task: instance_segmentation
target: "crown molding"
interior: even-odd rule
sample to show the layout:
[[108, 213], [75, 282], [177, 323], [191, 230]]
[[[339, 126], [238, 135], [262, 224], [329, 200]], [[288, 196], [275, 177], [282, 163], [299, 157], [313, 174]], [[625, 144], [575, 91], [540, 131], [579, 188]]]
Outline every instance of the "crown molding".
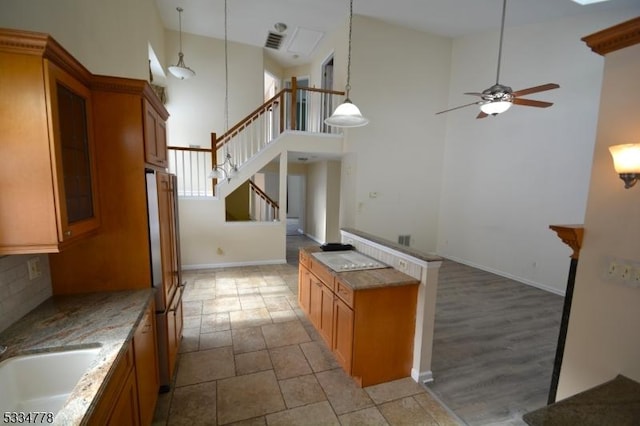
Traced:
[[594, 52], [604, 56], [609, 53], [640, 43], [640, 17], [638, 17], [584, 37], [581, 40], [585, 42]]

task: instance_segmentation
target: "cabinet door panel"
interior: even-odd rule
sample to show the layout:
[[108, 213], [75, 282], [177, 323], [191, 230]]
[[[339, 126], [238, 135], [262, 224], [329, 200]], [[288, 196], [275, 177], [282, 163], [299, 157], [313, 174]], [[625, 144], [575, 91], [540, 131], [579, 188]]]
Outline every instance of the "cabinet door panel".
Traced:
[[330, 349], [332, 346], [333, 327], [334, 317], [334, 310], [333, 306], [334, 300], [334, 293], [329, 288], [322, 284], [322, 299], [320, 325], [319, 332]]
[[53, 140], [52, 144], [54, 167], [57, 177], [54, 181], [54, 191], [57, 197], [58, 211], [58, 225], [59, 241], [66, 241], [98, 228], [99, 224], [98, 205], [94, 156], [91, 98], [90, 90], [51, 62], [47, 61], [46, 74], [47, 87], [50, 98], [50, 123]]
[[179, 284], [178, 264], [177, 253], [177, 245], [175, 223], [175, 198], [173, 192], [174, 188], [169, 174], [162, 172], [156, 173], [157, 179], [158, 207], [160, 234], [160, 240], [162, 271], [162, 286], [165, 297], [165, 306], [170, 300]]
[[144, 101], [144, 114], [145, 115], [144, 128], [145, 162], [165, 168], [167, 165], [166, 123], [149, 102]]
[[140, 422], [144, 425], [148, 425], [152, 423], [156, 403], [160, 386], [159, 381], [155, 317], [153, 303], [151, 303], [142, 321], [135, 332], [133, 343], [134, 347], [136, 379], [138, 390], [138, 402], [140, 413]]
[[333, 351], [338, 361], [347, 373], [351, 375], [352, 365], [353, 339], [354, 317], [354, 312], [349, 306], [340, 299], [336, 299], [334, 305]]
[[320, 329], [321, 324], [322, 308], [322, 290], [323, 284], [312, 274], [310, 274], [310, 295], [309, 316], [311, 321], [317, 329]]
[[311, 283], [310, 272], [306, 268], [301, 266], [299, 270], [299, 275], [298, 298], [299, 304], [301, 308], [305, 313], [305, 314], [309, 315], [310, 311], [310, 297]]

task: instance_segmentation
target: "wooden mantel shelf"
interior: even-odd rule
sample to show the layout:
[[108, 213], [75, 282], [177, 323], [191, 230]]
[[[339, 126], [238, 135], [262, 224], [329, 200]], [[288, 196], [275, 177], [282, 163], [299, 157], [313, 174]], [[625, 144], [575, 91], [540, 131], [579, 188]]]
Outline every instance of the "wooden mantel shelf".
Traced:
[[576, 260], [579, 258], [579, 254], [582, 242], [584, 232], [584, 228], [582, 224], [578, 225], [549, 225], [550, 229], [554, 230], [562, 241], [570, 247], [573, 251], [571, 258]]
[[584, 37], [581, 40], [585, 42], [594, 52], [602, 55], [640, 43], [640, 17], [638, 17]]

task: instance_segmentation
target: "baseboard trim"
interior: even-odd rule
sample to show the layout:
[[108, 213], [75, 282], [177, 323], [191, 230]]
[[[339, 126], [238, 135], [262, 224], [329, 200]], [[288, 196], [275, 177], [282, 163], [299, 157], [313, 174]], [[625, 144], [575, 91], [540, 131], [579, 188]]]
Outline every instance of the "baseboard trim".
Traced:
[[420, 372], [415, 369], [412, 368], [411, 373], [411, 375], [412, 379], [418, 383], [423, 384], [431, 382], [434, 380], [433, 377], [432, 371], [430, 370], [424, 372]]
[[555, 288], [536, 282], [511, 275], [511, 274], [471, 262], [453, 256], [439, 255], [447, 259], [478, 269], [519, 282], [545, 291], [559, 295], [564, 297], [566, 290], [565, 291]]
[[236, 262], [232, 262], [208, 264], [182, 265], [182, 270], [188, 271], [206, 269], [212, 269], [232, 267], [254, 266], [283, 264], [287, 263], [285, 259], [274, 259], [276, 260], [254, 261]]

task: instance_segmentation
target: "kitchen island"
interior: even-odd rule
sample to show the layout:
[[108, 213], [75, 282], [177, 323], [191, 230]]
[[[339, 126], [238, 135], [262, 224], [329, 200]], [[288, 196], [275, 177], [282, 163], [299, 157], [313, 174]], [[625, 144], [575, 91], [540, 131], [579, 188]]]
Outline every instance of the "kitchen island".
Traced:
[[153, 300], [153, 291], [149, 289], [59, 296], [54, 296], [37, 307], [0, 334], [0, 342], [9, 348], [0, 358], [0, 362], [17, 355], [100, 347], [100, 351], [97, 358], [81, 378], [62, 408], [55, 417], [55, 424], [68, 425], [88, 424], [107, 395], [110, 382], [116, 378], [118, 366], [133, 362], [131, 344], [136, 330], [146, 319]]
[[342, 251], [322, 252], [320, 247], [304, 247], [299, 250], [299, 284], [298, 299], [301, 307], [343, 368], [361, 386], [369, 386], [409, 376], [412, 372], [414, 337], [420, 280], [356, 251]]

